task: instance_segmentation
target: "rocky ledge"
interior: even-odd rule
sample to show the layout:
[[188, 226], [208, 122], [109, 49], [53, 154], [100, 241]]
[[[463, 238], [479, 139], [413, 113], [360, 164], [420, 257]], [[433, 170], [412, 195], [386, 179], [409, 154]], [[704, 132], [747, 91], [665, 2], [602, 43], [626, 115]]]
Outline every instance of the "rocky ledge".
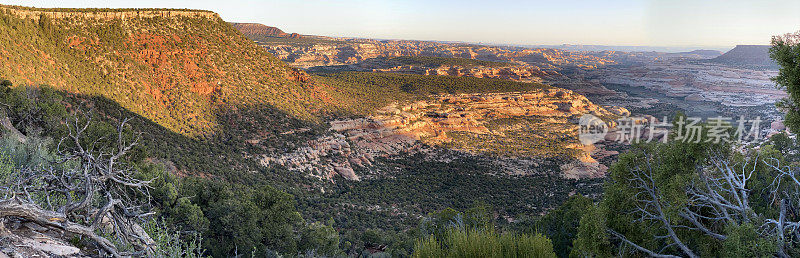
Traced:
[[85, 19], [102, 20], [152, 18], [200, 18], [219, 19], [219, 15], [211, 11], [197, 10], [175, 9], [83, 9], [61, 8], [53, 9], [37, 8], [33, 8], [5, 5], [0, 5], [0, 12], [4, 12], [25, 19], [25, 18], [37, 20], [41, 17], [47, 17], [51, 19]]
[[[563, 169], [571, 174], [567, 177], [592, 177], [603, 176], [605, 170], [590, 155], [593, 149], [577, 143], [577, 125], [571, 122], [581, 115], [588, 113], [604, 117], [616, 114], [592, 103], [583, 96], [567, 90], [553, 88], [530, 92], [468, 94], [432, 96], [429, 100], [410, 103], [403, 105], [395, 104], [382, 108], [369, 117], [331, 121], [329, 134], [310, 141], [304, 146], [289, 154], [266, 155], [261, 158], [261, 163], [266, 166], [281, 165], [292, 170], [309, 172], [313, 176], [328, 180], [337, 175], [353, 180], [359, 180], [362, 176], [355, 173], [358, 168], [370, 168], [377, 157], [386, 157], [427, 151], [426, 146], [440, 146], [479, 155], [483, 152], [475, 149], [454, 147], [453, 142], [464, 140], [451, 138], [450, 133], [460, 133], [473, 136], [477, 139], [482, 135], [502, 138], [511, 130], [529, 130], [525, 132], [545, 135], [555, 135], [559, 138], [572, 139], [560, 147], [574, 150], [575, 156], [571, 158], [579, 162], [580, 168], [571, 167]], [[530, 128], [522, 129], [518, 126], [497, 127], [493, 121], [512, 118], [530, 119], [535, 118], [544, 122], [534, 130]], [[547, 155], [546, 150], [532, 150], [525, 153], [531, 158]]]

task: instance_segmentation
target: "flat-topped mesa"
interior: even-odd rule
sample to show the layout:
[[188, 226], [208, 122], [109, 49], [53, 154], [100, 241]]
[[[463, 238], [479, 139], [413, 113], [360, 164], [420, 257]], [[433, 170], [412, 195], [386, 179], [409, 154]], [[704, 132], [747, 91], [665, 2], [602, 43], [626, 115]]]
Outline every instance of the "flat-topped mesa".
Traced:
[[70, 8], [55, 8], [51, 9], [45, 8], [35, 8], [18, 6], [0, 5], [0, 12], [5, 12], [21, 18], [38, 20], [40, 17], [45, 16], [52, 19], [91, 19], [102, 20], [152, 18], [180, 18], [184, 17], [195, 18], [220, 19], [219, 15], [215, 12], [203, 10], [179, 9], [92, 9]]
[[[233, 28], [215, 13], [210, 11], [175, 9], [43, 9], [0, 5], [0, 30], [4, 33], [0, 40], [0, 74], [18, 86], [47, 85], [56, 90], [86, 96], [101, 96], [120, 104], [120, 106], [159, 124], [174, 132], [194, 137], [210, 137], [224, 131], [222, 119], [239, 119], [255, 121], [248, 116], [233, 116], [228, 113], [244, 112], [239, 107], [250, 109], [274, 109], [294, 118], [309, 120], [314, 119], [334, 102], [329, 88], [310, 83], [308, 75], [287, 66]], [[270, 120], [275, 117], [263, 117], [258, 119]]]

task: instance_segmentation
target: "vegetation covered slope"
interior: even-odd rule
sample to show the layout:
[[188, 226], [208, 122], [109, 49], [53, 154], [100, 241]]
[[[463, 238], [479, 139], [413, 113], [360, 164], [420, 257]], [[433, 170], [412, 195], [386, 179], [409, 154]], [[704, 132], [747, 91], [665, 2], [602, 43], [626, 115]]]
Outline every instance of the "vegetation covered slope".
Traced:
[[246, 35], [252, 39], [257, 40], [260, 38], [268, 38], [273, 37], [288, 38], [299, 38], [303, 37], [296, 33], [289, 34], [276, 27], [267, 26], [262, 24], [254, 23], [231, 23], [232, 26]]
[[242, 35], [212, 12], [187, 10], [145, 10], [41, 9], [0, 6], [0, 73], [15, 84], [46, 85], [69, 92], [102, 96], [120, 103], [123, 107], [154, 121], [175, 132], [191, 136], [213, 133], [217, 124], [215, 112], [219, 110], [233, 110], [247, 106], [265, 105], [304, 119], [312, 118], [314, 113], [332, 104], [326, 88], [308, 82], [307, 74], [293, 70]]
[[[369, 244], [391, 244], [398, 241], [365, 239], [365, 229], [378, 229], [391, 235], [398, 235], [414, 227], [425, 213], [449, 207], [465, 209], [478, 199], [504, 207], [500, 214], [512, 216], [540, 213], [562, 201], [577, 182], [549, 176], [523, 177], [496, 177], [475, 171], [488, 171], [485, 166], [475, 166], [476, 161], [457, 162], [458, 167], [440, 162], [406, 159], [385, 162], [386, 169], [400, 167], [404, 173], [395, 179], [329, 183], [314, 181], [282, 168], [266, 168], [249, 157], [265, 149], [288, 151], [297, 138], [317, 136], [319, 124], [304, 123], [328, 111], [345, 111], [349, 114], [365, 115], [389, 103], [423, 99], [433, 94], [539, 90], [548, 86], [508, 81], [392, 74], [346, 73], [323, 73], [311, 76], [291, 69], [245, 38], [211, 12], [182, 10], [108, 10], [40, 9], [0, 7], [0, 76], [10, 79], [19, 94], [46, 84], [54, 88], [69, 110], [93, 107], [99, 118], [115, 120], [130, 116], [133, 129], [142, 133], [143, 157], [165, 167], [168, 175], [198, 175], [194, 177], [183, 177], [163, 206], [192, 211], [165, 211], [165, 218], [178, 220], [177, 227], [201, 232], [210, 253], [219, 256], [231, 255], [237, 250], [275, 250], [288, 253], [298, 250], [291, 241], [273, 242], [282, 237], [291, 238], [305, 226], [284, 202], [294, 198], [302, 218], [320, 222], [328, 220], [351, 244], [342, 243], [341, 249], [361, 250]], [[262, 205], [263, 195], [279, 197], [277, 213]], [[276, 230], [262, 229], [275, 225], [273, 218], [284, 219], [293, 226]], [[41, 131], [58, 140], [57, 124]], [[289, 128], [312, 127], [309, 131], [288, 134]], [[408, 212], [371, 208], [395, 205]], [[261, 137], [260, 145], [250, 144], [251, 133]], [[186, 136], [221, 134], [210, 140]], [[314, 191], [315, 184], [325, 184], [326, 193]], [[19, 126], [25, 134], [38, 132]], [[272, 184], [279, 192], [263, 186]], [[19, 125], [23, 118], [11, 120]], [[557, 192], [552, 196], [539, 193]], [[424, 175], [431, 180], [418, 180]], [[463, 194], [468, 189], [475, 194]]]

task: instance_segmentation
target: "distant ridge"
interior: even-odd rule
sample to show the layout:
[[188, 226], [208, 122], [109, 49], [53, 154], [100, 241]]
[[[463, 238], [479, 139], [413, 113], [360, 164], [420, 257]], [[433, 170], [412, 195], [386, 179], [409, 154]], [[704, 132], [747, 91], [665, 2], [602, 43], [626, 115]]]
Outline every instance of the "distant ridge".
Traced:
[[591, 51], [595, 52], [608, 51], [637, 52], [650, 52], [669, 53], [674, 54], [691, 52], [698, 49], [705, 50], [720, 51], [720, 53], [727, 50], [727, 47], [701, 46], [643, 46], [597, 45], [584, 45], [562, 44], [560, 45], [518, 45], [523, 47], [542, 48], [549, 48], [560, 49], [570, 51]]
[[0, 4], [0, 12], [8, 13], [17, 17], [38, 20], [41, 16], [46, 16], [51, 19], [98, 19], [102, 20], [123, 19], [154, 18], [174, 18], [181, 17], [198, 18], [219, 19], [219, 15], [211, 11], [190, 9], [167, 9], [145, 8], [140, 9], [128, 8], [110, 9], [88, 8], [38, 8], [21, 6], [5, 5]]
[[256, 23], [231, 23], [232, 26], [247, 36], [252, 38], [265, 37], [295, 38], [302, 38], [301, 34], [293, 33], [289, 34], [276, 27], [268, 26], [262, 24]]
[[685, 52], [679, 53], [677, 54], [682, 54], [695, 55], [699, 56], [703, 58], [715, 58], [721, 56], [723, 53], [721, 51], [715, 50], [704, 50], [700, 49], [702, 50], [694, 50], [689, 52]]
[[769, 58], [769, 45], [737, 45], [736, 47], [720, 56], [711, 60], [711, 61], [728, 65], [756, 67], [765, 68], [777, 68], [777, 64]]

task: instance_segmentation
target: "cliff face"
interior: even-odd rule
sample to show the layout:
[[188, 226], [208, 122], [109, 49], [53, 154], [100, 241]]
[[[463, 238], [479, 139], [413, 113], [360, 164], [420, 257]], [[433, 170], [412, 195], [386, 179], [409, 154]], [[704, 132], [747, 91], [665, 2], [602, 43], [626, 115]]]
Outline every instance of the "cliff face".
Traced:
[[223, 21], [214, 12], [186, 10], [41, 9], [0, 6], [0, 76], [15, 82], [16, 85], [47, 85], [67, 92], [102, 96], [118, 102], [124, 107], [177, 132], [187, 135], [199, 135], [212, 134], [219, 123], [217, 111], [258, 106], [269, 106], [296, 117], [311, 119], [318, 110], [332, 105], [324, 87], [307, 83], [308, 76], [287, 66]]
[[575, 53], [554, 49], [536, 49], [510, 50], [499, 47], [481, 46], [464, 46], [426, 42], [396, 41], [389, 41], [385, 42], [353, 42], [344, 44], [340, 42], [332, 43], [316, 43], [312, 45], [295, 45], [291, 44], [260, 42], [269, 52], [296, 67], [306, 68], [316, 66], [323, 66], [349, 64], [355, 64], [373, 58], [383, 57], [418, 56], [460, 58], [494, 61], [518, 62], [546, 69], [554, 70], [559, 66], [574, 66], [591, 69], [614, 62], [601, 56]]
[[351, 65], [329, 66], [313, 67], [308, 71], [346, 71], [403, 73], [425, 75], [438, 75], [460, 77], [468, 77], [502, 79], [525, 82], [542, 82], [544, 77], [551, 77], [562, 76], [556, 71], [548, 71], [532, 65], [508, 62], [492, 62], [458, 58], [426, 57], [410, 57], [406, 56], [397, 58], [376, 58], [370, 59]]
[[377, 72], [384, 72], [407, 73], [425, 75], [435, 75], [461, 77], [492, 78], [493, 79], [505, 79], [524, 82], [542, 82], [545, 77], [559, 76], [560, 74], [555, 71], [545, 71], [536, 66], [524, 65], [515, 65], [511, 64], [505, 67], [475, 66], [445, 65], [432, 67], [409, 65], [402, 65], [389, 67], [369, 68], [373, 66], [359, 64], [357, 65], [351, 65], [344, 68], [336, 67], [321, 69], [322, 70], [347, 70]]
[[0, 5], [0, 11], [25, 19], [29, 19], [38, 20], [40, 17], [45, 16], [51, 19], [83, 19], [106, 20], [122, 19], [123, 20], [131, 19], [154, 18], [179, 18], [181, 17], [194, 18], [219, 19], [219, 15], [211, 11], [195, 10], [182, 10], [178, 9], [174, 10], [144, 9], [74, 9], [64, 8], [54, 9], [32, 8], [22, 7], [16, 6]]
[[[615, 115], [605, 109], [593, 104], [583, 96], [561, 89], [546, 89], [532, 92], [488, 93], [449, 95], [438, 95], [429, 100], [400, 105], [394, 104], [378, 110], [377, 115], [364, 118], [338, 120], [330, 122], [330, 134], [310, 141], [295, 152], [263, 157], [261, 161], [264, 166], [279, 165], [298, 171], [306, 171], [317, 177], [329, 179], [338, 174], [352, 180], [358, 180], [365, 175], [358, 175], [355, 170], [369, 168], [378, 157], [390, 157], [428, 151], [425, 146], [436, 146], [474, 155], [488, 154], [497, 157], [530, 159], [536, 167], [542, 159], [557, 158], [575, 159], [572, 166], [563, 169], [566, 177], [603, 177], [605, 169], [590, 156], [593, 150], [577, 142], [577, 125], [571, 122], [572, 118], [588, 113], [600, 116]], [[522, 169], [510, 169], [505, 173], [520, 174], [540, 173], [537, 169], [526, 168]]]
[[[388, 40], [382, 41], [365, 39], [336, 38], [320, 36], [308, 36], [301, 39], [291, 40], [271, 40], [267, 38], [259, 39], [259, 43], [274, 55], [295, 67], [306, 68], [317, 66], [324, 66], [354, 64], [374, 58], [383, 57], [415, 56], [460, 58], [493, 61], [517, 62], [540, 67], [542, 69], [554, 70], [561, 66], [572, 66], [591, 69], [614, 62], [608, 58], [611, 53], [601, 52], [573, 52], [556, 49], [535, 49], [512, 47], [504, 47], [421, 41], [395, 40]], [[255, 35], [246, 30], [241, 31], [253, 39]]]

